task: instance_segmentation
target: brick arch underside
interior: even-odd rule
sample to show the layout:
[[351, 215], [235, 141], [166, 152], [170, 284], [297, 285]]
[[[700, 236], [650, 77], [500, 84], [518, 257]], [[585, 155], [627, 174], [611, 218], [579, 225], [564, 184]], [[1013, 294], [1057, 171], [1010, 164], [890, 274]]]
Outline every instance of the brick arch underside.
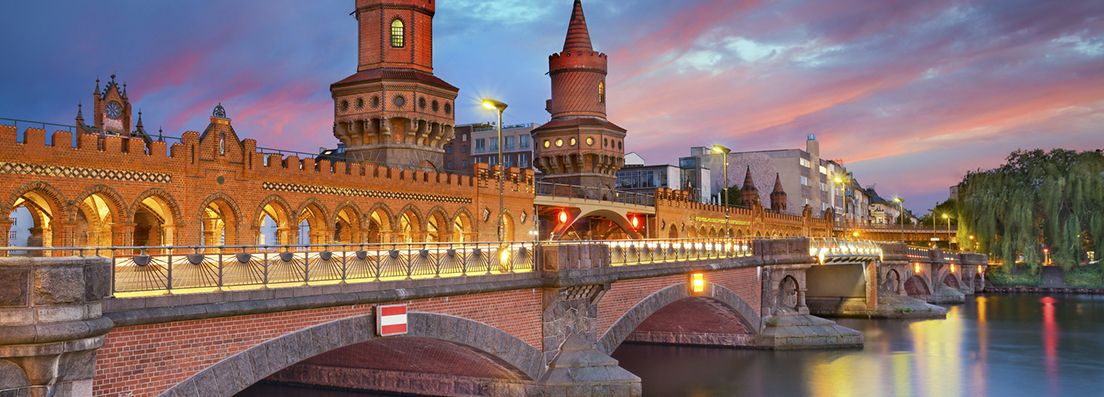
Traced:
[[501, 365], [502, 369], [532, 380], [539, 379], [544, 367], [542, 353], [523, 341], [501, 330], [482, 323], [457, 317], [433, 313], [411, 312], [408, 316], [409, 333], [403, 337], [381, 338], [374, 335], [375, 320], [373, 315], [356, 316], [317, 325], [272, 339], [229, 357], [203, 370], [162, 393], [161, 396], [199, 395], [204, 396], [231, 396], [293, 365], [335, 350], [375, 341], [423, 338], [458, 345]]
[[623, 314], [599, 339], [598, 346], [603, 352], [610, 354], [620, 346], [629, 336], [634, 331], [650, 317], [663, 309], [677, 302], [690, 298], [706, 298], [719, 302], [728, 308], [734, 311], [752, 333], [757, 333], [759, 322], [755, 310], [734, 292], [718, 284], [708, 283], [708, 293], [704, 296], [696, 297], [689, 294], [686, 283], [678, 283], [662, 289], [646, 297]]

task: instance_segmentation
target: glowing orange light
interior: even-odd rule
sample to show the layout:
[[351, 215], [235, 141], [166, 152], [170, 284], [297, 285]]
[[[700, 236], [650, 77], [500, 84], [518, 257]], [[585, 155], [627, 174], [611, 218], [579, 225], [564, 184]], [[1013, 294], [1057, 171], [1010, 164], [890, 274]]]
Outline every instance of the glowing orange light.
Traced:
[[640, 224], [639, 217], [635, 216], [632, 216], [630, 220], [632, 228], [635, 229], [639, 228]]
[[919, 274], [921, 271], [921, 267], [920, 263], [915, 263], [914, 266], [914, 273]]
[[956, 271], [956, 267], [953, 263], [951, 266], [950, 264], [950, 271], [951, 273], [955, 273]]
[[691, 292], [695, 294], [699, 294], [705, 292], [705, 287], [704, 274], [700, 273], [691, 273]]
[[564, 211], [561, 210], [558, 215], [558, 219], [560, 223], [567, 223], [568, 219], [568, 214]]

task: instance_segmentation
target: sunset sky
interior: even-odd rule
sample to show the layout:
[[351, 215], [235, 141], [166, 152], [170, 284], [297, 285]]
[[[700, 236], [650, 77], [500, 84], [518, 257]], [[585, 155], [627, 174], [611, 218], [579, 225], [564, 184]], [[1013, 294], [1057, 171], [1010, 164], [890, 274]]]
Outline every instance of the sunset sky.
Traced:
[[[738, 151], [803, 147], [805, 135], [815, 132], [822, 142], [822, 157], [842, 160], [865, 185], [875, 185], [884, 196], [902, 195], [913, 210], [924, 211], [943, 199], [967, 170], [996, 167], [1015, 148], [1104, 148], [1104, 0], [894, 1], [585, 0], [587, 19], [596, 48], [610, 55], [609, 118], [630, 131], [625, 150], [639, 152], [651, 163], [675, 163], [691, 146], [723, 143]], [[263, 146], [312, 151], [334, 145], [329, 84], [356, 72], [356, 28], [352, 0], [118, 1], [5, 1], [0, 36], [4, 61], [0, 63], [0, 116], [72, 124], [78, 100], [90, 105], [95, 80], [115, 73], [128, 83], [131, 102], [143, 111], [147, 129], [163, 126], [169, 135], [205, 128], [211, 109], [222, 101], [238, 132]], [[460, 88], [457, 123], [491, 120], [475, 103], [486, 94], [508, 102], [507, 123], [545, 122], [544, 100], [548, 98], [547, 56], [562, 49], [572, 0], [439, 0], [435, 23], [435, 74]]]

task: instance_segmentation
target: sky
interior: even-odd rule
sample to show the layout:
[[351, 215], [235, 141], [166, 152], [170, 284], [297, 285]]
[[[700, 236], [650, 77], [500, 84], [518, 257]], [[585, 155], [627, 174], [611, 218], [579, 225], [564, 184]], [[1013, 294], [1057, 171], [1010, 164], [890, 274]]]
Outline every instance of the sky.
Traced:
[[[692, 147], [721, 143], [737, 151], [801, 148], [809, 132], [818, 135], [823, 158], [841, 160], [864, 185], [874, 185], [882, 196], [901, 195], [913, 211], [924, 211], [943, 200], [967, 171], [997, 167], [1012, 150], [1040, 148], [1094, 149], [1104, 147], [1104, 1], [798, 0], [583, 0], [595, 49], [609, 54], [608, 103], [610, 120], [629, 130], [625, 150], [641, 153], [651, 164], [674, 163]], [[131, 102], [142, 111], [147, 130], [163, 127], [167, 136], [206, 128], [212, 107], [222, 102], [240, 135], [257, 139], [261, 146], [313, 152], [337, 144], [332, 134], [333, 108], [328, 85], [356, 72], [356, 28], [352, 0], [223, 0], [4, 1], [0, 45], [6, 55], [0, 65], [0, 117], [72, 124], [78, 102], [90, 104], [95, 81], [114, 74], [127, 83]], [[561, 51], [573, 0], [439, 0], [435, 21], [435, 74], [461, 89], [456, 112], [457, 124], [493, 119], [476, 104], [481, 96], [493, 96], [509, 103], [506, 124], [548, 121], [543, 102], [550, 96], [546, 56]]]

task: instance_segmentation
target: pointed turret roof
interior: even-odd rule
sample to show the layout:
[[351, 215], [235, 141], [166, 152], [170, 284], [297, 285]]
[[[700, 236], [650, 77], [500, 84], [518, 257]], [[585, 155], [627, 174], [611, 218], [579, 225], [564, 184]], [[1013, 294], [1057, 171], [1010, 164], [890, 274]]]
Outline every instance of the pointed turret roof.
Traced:
[[750, 170], [750, 166], [748, 166], [746, 171], [745, 180], [742, 188], [743, 190], [756, 189], [755, 185], [753, 181], [752, 174]]
[[585, 18], [581, 0], [575, 0], [572, 14], [564, 46], [564, 52], [579, 51], [583, 51], [592, 52], [593, 48]]
[[781, 193], [785, 194], [780, 178], [780, 174], [776, 172], [776, 179], [772, 193], [776, 193], [774, 194]]

